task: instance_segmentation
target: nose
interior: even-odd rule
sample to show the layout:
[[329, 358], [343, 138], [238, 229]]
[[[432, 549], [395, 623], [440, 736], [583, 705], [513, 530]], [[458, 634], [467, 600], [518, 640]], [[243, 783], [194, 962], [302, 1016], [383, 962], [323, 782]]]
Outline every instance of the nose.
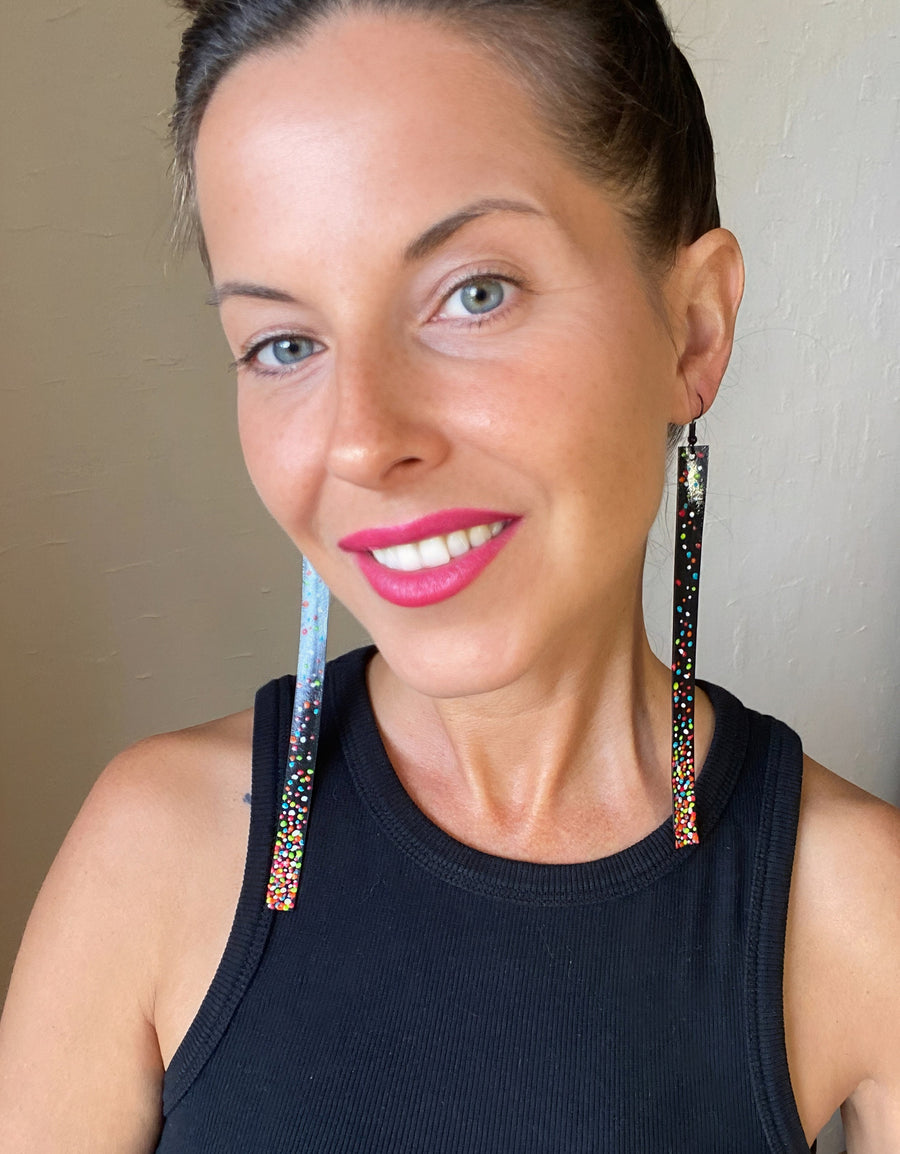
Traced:
[[413, 364], [410, 356], [400, 351], [368, 347], [365, 353], [344, 353], [335, 360], [332, 420], [327, 452], [328, 469], [335, 476], [365, 488], [383, 488], [405, 483], [424, 475], [446, 458], [450, 446], [444, 425], [435, 402], [435, 390], [429, 387], [425, 366]]

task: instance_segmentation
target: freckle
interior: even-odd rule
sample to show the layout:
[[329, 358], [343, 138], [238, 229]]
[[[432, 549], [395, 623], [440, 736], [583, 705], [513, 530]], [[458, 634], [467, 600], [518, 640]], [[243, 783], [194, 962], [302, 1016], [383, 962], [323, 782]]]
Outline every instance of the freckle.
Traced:
[[243, 802], [249, 805], [252, 801], [252, 794], [248, 792], [243, 795]]

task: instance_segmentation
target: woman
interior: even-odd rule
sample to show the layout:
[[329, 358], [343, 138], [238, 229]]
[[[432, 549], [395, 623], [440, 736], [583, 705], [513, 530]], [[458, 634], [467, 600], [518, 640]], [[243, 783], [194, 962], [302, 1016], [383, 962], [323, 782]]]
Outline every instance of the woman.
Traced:
[[670, 432], [709, 411], [729, 358], [743, 278], [739, 246], [718, 224], [709, 134], [694, 81], [653, 3], [210, 3], [200, 5], [182, 54], [174, 128], [184, 213], [196, 212], [217, 305], [238, 366], [241, 437], [250, 474], [270, 512], [377, 643], [328, 667], [308, 842], [293, 911], [265, 906], [290, 722], [290, 679], [265, 687], [254, 711], [137, 745], [107, 768], [69, 836], [32, 915], [3, 1022], [3, 1150], [165, 1151], [734, 1151], [803, 1150], [842, 1102], [852, 1151], [889, 1151], [900, 1143], [899, 821], [896, 812], [802, 757], [794, 734], [709, 685], [693, 694], [698, 844], [675, 849], [671, 812], [671, 675], [648, 648], [639, 600], [645, 542], [661, 493]]

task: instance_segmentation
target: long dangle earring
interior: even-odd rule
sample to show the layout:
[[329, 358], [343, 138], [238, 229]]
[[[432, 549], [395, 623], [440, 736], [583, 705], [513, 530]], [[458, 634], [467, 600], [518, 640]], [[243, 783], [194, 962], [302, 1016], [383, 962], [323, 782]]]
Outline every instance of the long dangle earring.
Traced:
[[680, 848], [699, 843], [695, 793], [694, 724], [695, 677], [701, 553], [708, 469], [709, 446], [696, 444], [696, 419], [689, 426], [688, 443], [678, 449], [677, 504], [674, 563], [672, 674], [672, 758], [671, 767], [675, 845]]
[[292, 910], [295, 906], [306, 835], [320, 728], [330, 594], [326, 585], [304, 556], [302, 571], [302, 601], [297, 676], [285, 780], [266, 898], [267, 908], [280, 911]]

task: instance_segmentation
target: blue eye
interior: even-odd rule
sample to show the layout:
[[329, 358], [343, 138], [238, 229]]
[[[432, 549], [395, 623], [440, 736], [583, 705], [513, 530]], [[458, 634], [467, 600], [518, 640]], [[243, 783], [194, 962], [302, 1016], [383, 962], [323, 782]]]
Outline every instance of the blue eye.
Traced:
[[[491, 277], [479, 277], [469, 281], [454, 291], [448, 299], [443, 314], [457, 318], [469, 316], [478, 316], [491, 312], [503, 304], [506, 296], [504, 281]], [[459, 307], [454, 306], [454, 301], [458, 301]]]
[[318, 344], [308, 337], [294, 336], [285, 336], [269, 340], [251, 349], [242, 362], [253, 362], [265, 369], [278, 370], [293, 367], [305, 360], [317, 350]]

